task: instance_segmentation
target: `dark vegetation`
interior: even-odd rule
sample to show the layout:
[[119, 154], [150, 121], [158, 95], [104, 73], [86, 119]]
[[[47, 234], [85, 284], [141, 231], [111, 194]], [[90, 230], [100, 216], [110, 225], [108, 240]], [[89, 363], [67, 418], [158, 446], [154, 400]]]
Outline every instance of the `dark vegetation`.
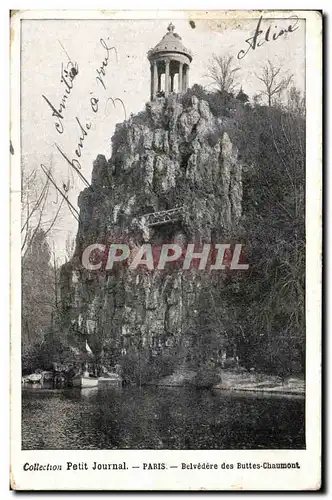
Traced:
[[157, 356], [152, 356], [151, 350], [147, 349], [129, 350], [127, 354], [121, 358], [122, 374], [125, 384], [134, 384], [139, 386], [151, 381], [155, 381], [171, 374], [175, 371], [178, 366], [179, 358], [174, 354], [161, 353]]
[[[220, 331], [230, 345], [234, 345], [241, 365], [249, 369], [254, 368], [259, 371], [285, 376], [296, 373], [304, 374], [305, 368], [305, 121], [299, 93], [294, 89], [290, 91], [287, 106], [272, 106], [250, 105], [240, 93], [240, 99], [230, 94], [226, 100], [217, 93], [207, 93], [202, 87], [194, 86], [185, 96], [195, 95], [208, 101], [214, 116], [228, 117], [225, 127], [233, 143], [237, 145], [244, 166], [243, 177], [243, 214], [240, 240], [245, 246], [249, 272], [229, 272], [219, 286], [209, 286], [203, 293], [199, 303], [202, 309], [200, 331], [206, 331], [207, 346], [219, 341]], [[215, 314], [211, 313], [211, 300], [215, 305]], [[204, 313], [205, 308], [209, 307], [209, 313]]]

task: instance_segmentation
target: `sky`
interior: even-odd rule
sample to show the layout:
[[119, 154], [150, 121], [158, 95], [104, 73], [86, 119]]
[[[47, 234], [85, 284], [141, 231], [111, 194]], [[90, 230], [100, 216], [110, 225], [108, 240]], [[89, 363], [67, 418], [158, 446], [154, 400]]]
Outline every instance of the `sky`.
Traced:
[[[111, 155], [111, 139], [116, 123], [122, 122], [126, 117], [120, 102], [114, 107], [110, 99], [120, 98], [124, 104], [127, 117], [143, 110], [150, 97], [150, 68], [146, 52], [158, 43], [166, 32], [169, 22], [173, 21], [176, 31], [182, 38], [183, 44], [193, 52], [193, 59], [190, 69], [190, 86], [197, 83], [209, 88], [210, 80], [206, 77], [207, 65], [212, 55], [232, 55], [239, 68], [238, 75], [239, 85], [251, 97], [263, 89], [255, 76], [269, 59], [276, 65], [281, 65], [285, 72], [294, 74], [293, 84], [304, 92], [305, 78], [305, 22], [300, 20], [296, 31], [289, 33], [249, 51], [243, 59], [236, 59], [239, 51], [248, 47], [245, 40], [253, 35], [259, 19], [224, 21], [195, 20], [195, 28], [191, 27], [187, 19], [131, 20], [73, 20], [23, 20], [21, 26], [21, 141], [22, 163], [27, 172], [36, 167], [42, 176], [41, 164], [52, 168], [52, 173], [59, 186], [70, 181], [69, 199], [76, 207], [78, 194], [85, 186], [81, 179], [70, 167], [63, 154], [70, 159], [77, 158], [75, 153], [83, 128], [86, 132], [79, 160], [83, 176], [90, 182], [93, 162], [98, 154], [104, 154], [108, 160]], [[63, 260], [67, 235], [76, 236], [77, 223], [68, 209], [64, 207], [49, 237], [59, 259]], [[69, 60], [77, 64], [78, 71], [66, 100], [66, 108], [62, 110], [62, 119], [52, 116], [51, 104], [57, 110], [67, 87], [61, 80], [61, 67], [66, 68]], [[265, 32], [272, 23], [271, 34], [289, 26], [289, 21], [263, 18], [261, 28]], [[57, 207], [58, 197], [51, 191], [47, 205], [48, 214], [51, 218]], [[95, 78], [108, 55], [108, 62], [101, 81]], [[58, 129], [63, 129], [61, 135], [55, 126], [58, 121]], [[105, 46], [117, 49], [108, 51]], [[94, 106], [98, 98], [98, 109]]]

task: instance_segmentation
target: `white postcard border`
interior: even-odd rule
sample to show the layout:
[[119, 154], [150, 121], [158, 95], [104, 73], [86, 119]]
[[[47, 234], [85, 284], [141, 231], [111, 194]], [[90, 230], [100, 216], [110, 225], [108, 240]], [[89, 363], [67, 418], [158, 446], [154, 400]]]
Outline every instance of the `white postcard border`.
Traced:
[[[155, 490], [292, 490], [318, 489], [320, 484], [321, 426], [321, 292], [322, 160], [322, 21], [320, 13], [296, 11], [297, 16], [306, 19], [306, 88], [307, 110], [306, 175], [306, 227], [307, 237], [306, 260], [306, 329], [307, 333], [306, 404], [306, 450], [147, 450], [71, 451], [21, 450], [21, 350], [20, 341], [21, 279], [20, 268], [16, 265], [20, 260], [20, 45], [20, 19], [64, 18], [69, 19], [163, 19], [167, 18], [180, 19], [192, 18], [227, 19], [246, 17], [254, 18], [258, 16], [257, 11], [211, 11], [207, 13], [202, 11], [21, 11], [12, 16], [11, 39], [11, 137], [15, 152], [11, 159], [11, 484], [13, 489], [22, 490]], [[284, 461], [299, 462], [302, 469], [256, 471], [252, 470], [204, 471], [183, 471], [179, 468], [159, 471], [144, 471], [130, 467], [146, 462], [165, 462], [170, 465], [179, 465], [183, 462], [236, 463], [241, 462]], [[129, 467], [128, 471], [72, 472], [26, 472], [22, 469], [25, 463], [57, 463], [65, 465], [67, 461], [84, 462], [126, 462]], [[289, 17], [291, 11], [259, 11], [269, 16]]]

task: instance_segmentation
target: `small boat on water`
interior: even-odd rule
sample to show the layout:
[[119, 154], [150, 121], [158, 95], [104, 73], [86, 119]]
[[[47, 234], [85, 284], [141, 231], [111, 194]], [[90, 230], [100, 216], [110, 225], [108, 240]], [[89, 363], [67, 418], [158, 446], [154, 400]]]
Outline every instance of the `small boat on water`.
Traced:
[[38, 373], [34, 373], [29, 375], [25, 377], [24, 376], [24, 380], [28, 383], [32, 384], [41, 383], [43, 378], [42, 374]]

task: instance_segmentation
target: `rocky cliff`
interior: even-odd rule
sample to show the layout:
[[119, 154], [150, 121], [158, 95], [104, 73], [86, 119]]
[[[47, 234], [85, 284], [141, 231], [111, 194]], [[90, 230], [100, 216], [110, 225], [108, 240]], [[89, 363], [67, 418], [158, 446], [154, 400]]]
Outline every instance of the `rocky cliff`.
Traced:
[[[237, 151], [230, 141], [222, 119], [213, 117], [206, 101], [191, 97], [173, 95], [147, 104], [144, 111], [117, 126], [112, 141], [112, 156], [108, 161], [100, 154], [93, 165], [91, 187], [84, 190], [79, 197], [80, 219], [74, 258], [62, 268], [63, 326], [72, 337], [84, 339], [89, 335], [89, 344], [97, 351], [124, 353], [131, 346], [148, 346], [155, 349], [166, 348], [186, 341], [186, 333], [195, 326], [197, 311], [196, 306], [203, 283], [209, 280], [208, 272], [195, 269], [184, 271], [178, 267], [151, 271], [140, 268], [132, 272], [124, 265], [110, 270], [88, 271], [81, 264], [82, 253], [87, 246], [96, 243], [126, 242], [131, 248], [148, 242], [158, 247], [163, 243], [176, 242], [180, 244], [209, 242], [228, 243], [227, 237], [241, 218], [242, 183], [241, 178], [242, 170]], [[169, 222], [150, 224], [146, 215], [179, 208], [181, 216]]]

